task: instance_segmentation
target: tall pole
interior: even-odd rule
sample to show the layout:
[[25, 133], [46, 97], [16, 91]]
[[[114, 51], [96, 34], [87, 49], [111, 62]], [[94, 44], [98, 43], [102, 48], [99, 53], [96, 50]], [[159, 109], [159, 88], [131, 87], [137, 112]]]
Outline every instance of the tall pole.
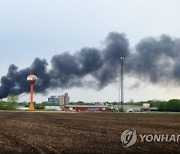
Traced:
[[34, 89], [33, 91], [34, 87], [34, 83], [31, 83], [31, 105], [33, 102], [33, 95]]
[[122, 54], [120, 58], [121, 62], [121, 73], [120, 77], [121, 77], [120, 83], [121, 87], [121, 109], [123, 109], [124, 97], [124, 89], [123, 80], [124, 82], [123, 75], [123, 71], [124, 61], [124, 57]]
[[31, 90], [30, 95], [30, 103], [29, 110], [34, 110], [33, 96], [34, 90], [34, 83], [32, 81], [30, 84], [30, 92]]

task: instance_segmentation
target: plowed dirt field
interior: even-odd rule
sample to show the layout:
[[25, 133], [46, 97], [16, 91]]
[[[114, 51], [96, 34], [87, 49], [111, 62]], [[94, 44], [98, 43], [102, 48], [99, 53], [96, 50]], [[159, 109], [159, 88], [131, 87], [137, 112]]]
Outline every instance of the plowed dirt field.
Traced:
[[131, 129], [135, 129], [138, 135], [141, 134], [165, 134], [174, 135], [180, 134], [180, 114], [159, 114], [137, 113], [105, 113], [85, 112], [73, 113], [51, 112], [2, 112], [0, 114], [0, 153], [71, 153], [140, 153], [180, 153], [180, 143], [174, 142], [142, 142], [139, 140], [132, 146], [128, 148], [123, 147], [121, 140], [121, 134], [124, 130]]

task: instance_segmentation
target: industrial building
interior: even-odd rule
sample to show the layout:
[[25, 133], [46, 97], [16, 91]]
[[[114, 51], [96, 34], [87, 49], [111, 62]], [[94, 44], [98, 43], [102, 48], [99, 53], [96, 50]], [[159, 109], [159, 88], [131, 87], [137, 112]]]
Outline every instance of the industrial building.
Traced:
[[65, 107], [65, 106], [69, 104], [70, 99], [68, 95], [68, 93], [64, 93], [66, 94], [59, 96], [59, 104], [60, 106], [64, 111]]
[[57, 111], [61, 111], [62, 109], [61, 110], [60, 106], [45, 106], [45, 110]]
[[48, 103], [53, 103], [59, 105], [60, 105], [61, 109], [65, 110], [63, 109], [65, 109], [65, 105], [68, 105], [70, 100], [70, 96], [69, 98], [68, 93], [63, 94], [65, 95], [55, 96], [50, 96], [48, 99]]
[[50, 103], [59, 104], [59, 100], [57, 96], [50, 96], [48, 99], [48, 103]]
[[65, 108], [66, 110], [73, 111], [107, 111], [108, 110], [108, 106], [106, 105], [100, 105], [102, 106], [98, 105], [99, 106], [93, 105], [66, 105]]

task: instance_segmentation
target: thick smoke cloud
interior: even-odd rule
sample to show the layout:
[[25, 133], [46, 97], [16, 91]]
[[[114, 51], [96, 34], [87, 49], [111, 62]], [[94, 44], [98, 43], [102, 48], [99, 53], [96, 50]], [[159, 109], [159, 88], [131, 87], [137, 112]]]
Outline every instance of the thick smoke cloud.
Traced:
[[37, 57], [29, 68], [23, 69], [18, 71], [18, 67], [12, 64], [9, 67], [7, 75], [2, 77], [1, 79], [0, 94], [0, 98], [4, 98], [5, 97], [10, 93], [16, 94], [16, 95], [20, 94], [24, 92], [29, 92], [29, 85], [27, 81], [27, 77], [28, 75], [33, 73], [38, 75], [39, 79], [36, 85], [36, 91], [38, 92], [42, 92], [46, 89], [47, 89], [50, 83], [50, 79], [46, 69], [47, 65], [47, 64], [46, 60], [41, 60], [38, 58]]
[[153, 83], [161, 83], [174, 82], [174, 81], [179, 82], [180, 80], [179, 76], [180, 76], [180, 46], [180, 39], [173, 39], [169, 36], [167, 35], [163, 35], [158, 38], [149, 37], [142, 40], [136, 45], [136, 52], [131, 54], [127, 59], [126, 62], [127, 72], [142, 79], [148, 80]]
[[[50, 89], [59, 88], [67, 88], [75, 86], [80, 87], [84, 86], [86, 76], [91, 76], [96, 84], [96, 88], [100, 89], [104, 87], [113, 82], [115, 82], [119, 75], [120, 67], [120, 57], [122, 54], [125, 58], [124, 73], [127, 75], [136, 77], [143, 80], [149, 81], [153, 83], [167, 83], [167, 81], [171, 81], [175, 83], [180, 82], [180, 39], [174, 39], [167, 35], [163, 35], [158, 38], [148, 37], [141, 40], [135, 47], [135, 52], [130, 52], [128, 40], [124, 34], [117, 33], [113, 32], [114, 33], [109, 33], [104, 42], [104, 49], [88, 48], [83, 48], [79, 51], [74, 54], [70, 54], [67, 52], [57, 55], [53, 56], [50, 65], [44, 58], [43, 60], [36, 58], [30, 67], [23, 69], [19, 70], [18, 67], [12, 64], [9, 67], [7, 75], [1, 78], [0, 93], [0, 98], [6, 97], [9, 93], [13, 93], [17, 95], [25, 92], [29, 92], [29, 85], [26, 79], [29, 74], [34, 74], [38, 76], [38, 81], [37, 81], [35, 90], [39, 93], [43, 93]], [[48, 64], [52, 69], [47, 70]]]

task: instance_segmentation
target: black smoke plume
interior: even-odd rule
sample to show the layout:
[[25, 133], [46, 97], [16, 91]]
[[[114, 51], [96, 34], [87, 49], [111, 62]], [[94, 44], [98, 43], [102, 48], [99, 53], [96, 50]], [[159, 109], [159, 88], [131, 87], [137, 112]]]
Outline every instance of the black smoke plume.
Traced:
[[36, 58], [30, 67], [23, 69], [18, 70], [18, 67], [12, 64], [9, 67], [7, 75], [1, 78], [0, 94], [0, 98], [6, 97], [9, 93], [13, 93], [17, 95], [25, 92], [29, 92], [29, 85], [26, 79], [29, 74], [35, 74], [38, 78], [36, 85], [35, 91], [39, 93], [43, 93], [50, 89], [59, 88], [67, 88], [75, 86], [82, 87], [86, 81], [85, 78], [90, 75], [91, 77], [96, 84], [96, 88], [100, 89], [104, 87], [113, 82], [115, 82], [119, 75], [120, 67], [120, 56], [123, 55], [125, 56], [124, 72], [127, 76], [131, 76], [154, 83], [162, 83], [166, 84], [168, 80], [168, 82], [180, 83], [180, 39], [174, 39], [167, 35], [163, 35], [158, 38], [148, 37], [142, 40], [137, 44], [135, 48], [135, 52], [130, 51], [129, 46], [128, 40], [124, 34], [117, 33], [113, 32], [114, 33], [109, 33], [104, 42], [104, 49], [88, 48], [89, 47], [84, 48], [72, 55], [67, 52], [57, 55], [53, 56], [50, 65], [51, 69], [47, 70], [48, 64], [44, 58], [43, 60]]
[[163, 35], [158, 38], [148, 37], [146, 38], [141, 40], [136, 46], [136, 52], [131, 54], [127, 59], [126, 62], [127, 66], [126, 64], [127, 73], [128, 73], [141, 79], [147, 80], [153, 83], [159, 83], [164, 84], [173, 83], [180, 83], [180, 53], [180, 39], [173, 39], [169, 36], [167, 35]]

